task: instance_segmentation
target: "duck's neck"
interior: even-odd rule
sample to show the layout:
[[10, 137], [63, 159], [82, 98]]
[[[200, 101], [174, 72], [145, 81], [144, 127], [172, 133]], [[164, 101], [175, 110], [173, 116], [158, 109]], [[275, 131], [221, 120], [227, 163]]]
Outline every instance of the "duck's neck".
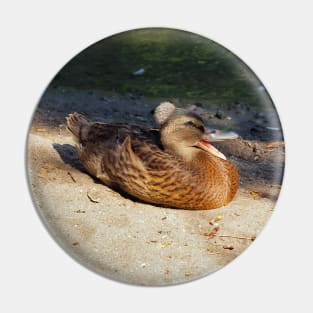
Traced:
[[176, 145], [172, 147], [165, 147], [167, 152], [180, 158], [186, 163], [196, 167], [196, 166], [201, 167], [206, 166], [210, 163], [214, 163], [218, 161], [219, 158], [218, 158], [214, 156], [209, 153], [197, 148], [193, 147], [183, 147], [183, 148]]
[[191, 162], [192, 165], [196, 167], [198, 167], [202, 169], [207, 168], [218, 168], [221, 166], [223, 166], [224, 160], [208, 152], [201, 150], [199, 150], [199, 152], [194, 158]]
[[196, 158], [197, 153], [196, 149], [192, 147], [188, 147], [184, 146], [185, 147], [180, 147], [180, 146], [176, 144], [174, 145], [169, 145], [165, 146], [165, 151], [183, 160], [187, 163], [193, 162], [192, 161], [195, 156]]

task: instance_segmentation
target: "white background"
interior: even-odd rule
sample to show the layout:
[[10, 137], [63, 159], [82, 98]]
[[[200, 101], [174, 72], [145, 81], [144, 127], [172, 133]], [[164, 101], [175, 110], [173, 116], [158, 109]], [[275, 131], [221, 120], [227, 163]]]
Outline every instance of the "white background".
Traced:
[[[312, 105], [312, 32], [313, 26], [311, 1], [187, 1], [139, 1], [29, 1], [1, 1], [0, 16], [1, 47], [0, 60], [0, 92], [1, 161], [0, 260], [0, 312], [169, 312], [192, 312], [200, 310], [204, 312], [313, 312], [312, 285], [312, 209]], [[287, 161], [283, 190], [275, 211], [270, 221], [254, 244], [243, 254], [219, 272], [197, 281], [173, 287], [151, 288], [129, 286], [105, 279], [91, 272], [75, 262], [53, 241], [40, 221], [33, 207], [26, 183], [24, 160], [26, 134], [33, 111], [45, 87], [64, 64], [77, 53], [91, 44], [107, 36], [124, 30], [150, 26], [164, 26], [188, 30], [201, 34], [222, 44], [243, 59], [255, 72], [267, 88], [277, 107], [285, 133], [287, 145]]]

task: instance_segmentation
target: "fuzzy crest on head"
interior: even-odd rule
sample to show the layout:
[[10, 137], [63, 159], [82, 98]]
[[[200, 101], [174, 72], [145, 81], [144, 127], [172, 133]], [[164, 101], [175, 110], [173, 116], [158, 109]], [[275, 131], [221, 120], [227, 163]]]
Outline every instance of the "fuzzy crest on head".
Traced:
[[165, 123], [166, 119], [167, 121], [169, 117], [175, 113], [177, 109], [176, 108], [174, 104], [170, 102], [163, 102], [159, 104], [155, 110], [154, 115], [156, 121], [160, 126]]

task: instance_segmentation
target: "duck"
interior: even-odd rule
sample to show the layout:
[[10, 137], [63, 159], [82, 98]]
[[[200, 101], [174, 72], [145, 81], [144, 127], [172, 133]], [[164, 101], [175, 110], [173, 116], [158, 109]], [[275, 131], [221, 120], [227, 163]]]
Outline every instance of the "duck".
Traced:
[[88, 120], [86, 116], [76, 112], [69, 114], [66, 118], [68, 130], [72, 133], [80, 161], [89, 174], [95, 177], [108, 186], [121, 191], [141, 201], [159, 206], [179, 209], [202, 210], [216, 209], [226, 205], [233, 200], [239, 186], [239, 176], [236, 166], [226, 158], [224, 154], [212, 145], [211, 142], [238, 138], [236, 133], [219, 131], [208, 127], [200, 116], [192, 112], [183, 111], [170, 102], [163, 102], [155, 110], [154, 115], [159, 128], [145, 128], [134, 124], [112, 123], [106, 123]]

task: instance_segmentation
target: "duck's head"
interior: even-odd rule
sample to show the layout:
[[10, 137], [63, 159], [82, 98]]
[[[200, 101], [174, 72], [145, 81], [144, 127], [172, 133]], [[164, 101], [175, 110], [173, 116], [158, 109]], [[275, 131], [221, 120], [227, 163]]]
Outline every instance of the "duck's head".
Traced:
[[[224, 154], [223, 154], [210, 143], [213, 142], [238, 138], [237, 134], [233, 132], [225, 132], [207, 127], [201, 117], [193, 113], [184, 111], [180, 111], [171, 103], [167, 102], [159, 105], [156, 110], [155, 117], [161, 128], [161, 140], [165, 150], [184, 159], [186, 161], [192, 161], [198, 155], [205, 152], [225, 160], [226, 158]], [[166, 113], [165, 114], [161, 107], [165, 108]], [[161, 111], [164, 115], [160, 114]]]

